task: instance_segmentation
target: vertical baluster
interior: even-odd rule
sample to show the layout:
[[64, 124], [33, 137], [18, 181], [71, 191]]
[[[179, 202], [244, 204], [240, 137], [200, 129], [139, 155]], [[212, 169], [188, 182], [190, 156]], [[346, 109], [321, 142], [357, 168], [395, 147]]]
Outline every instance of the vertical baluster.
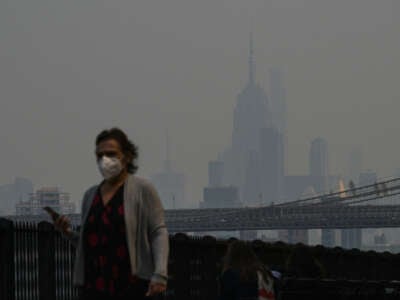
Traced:
[[66, 271], [65, 277], [67, 282], [68, 282], [68, 286], [66, 294], [66, 299], [68, 300], [72, 300], [72, 284], [71, 277], [72, 271], [70, 265], [71, 267], [70, 258], [70, 250], [69, 243], [68, 241], [64, 241], [65, 253]]
[[59, 248], [57, 236], [53, 235], [54, 243], [54, 267], [55, 285], [55, 291], [56, 299], [60, 299], [60, 287], [59, 270], [60, 266], [59, 261]]
[[[75, 253], [75, 248], [68, 242], [67, 241], [68, 255], [68, 271], [69, 269], [68, 276], [70, 284], [70, 298], [68, 299], [74, 299], [72, 300], [78, 299], [78, 295], [77, 290], [73, 285], [73, 268]], [[75, 227], [74, 230], [76, 230]]]
[[29, 235], [29, 227], [27, 222], [25, 222], [24, 225], [24, 268], [25, 280], [25, 284], [26, 300], [30, 299], [29, 282]]
[[15, 262], [15, 272], [14, 276], [15, 282], [16, 299], [18, 300], [21, 299], [20, 278], [20, 223], [16, 221], [14, 229], [15, 247], [15, 258], [14, 256]]
[[175, 265], [176, 263], [175, 270], [176, 270], [175, 277], [175, 294], [176, 300], [182, 300], [190, 298], [190, 293], [191, 287], [189, 286], [190, 272], [190, 267], [188, 264], [190, 263], [188, 253], [189, 255], [189, 238], [186, 234], [179, 233], [174, 236], [175, 252]]
[[34, 231], [34, 223], [29, 223], [29, 227], [28, 236], [29, 240], [28, 255], [29, 261], [28, 266], [29, 264], [29, 283], [30, 299], [34, 299], [35, 298], [34, 279], [35, 261], [34, 263], [34, 252], [33, 243], [34, 235], [33, 237]]
[[28, 300], [27, 289], [27, 283], [26, 264], [26, 223], [22, 221], [21, 240], [21, 266], [22, 284], [22, 300]]
[[25, 300], [26, 299], [25, 294], [25, 283], [24, 256], [25, 252], [24, 247], [24, 223], [23, 220], [20, 224], [19, 237], [20, 244], [19, 245], [19, 249], [20, 253], [19, 257], [20, 261], [19, 269], [18, 270], [20, 274], [20, 279], [19, 283], [20, 287], [20, 298], [21, 300]]
[[16, 233], [17, 243], [17, 254], [18, 252], [17, 259], [17, 263], [16, 274], [17, 278], [16, 282], [18, 293], [18, 300], [21, 300], [23, 296], [22, 281], [22, 261], [21, 263], [22, 257], [22, 249], [21, 251], [22, 245], [22, 241], [21, 243], [22, 237], [22, 222], [18, 222], [18, 229]]
[[55, 249], [55, 255], [56, 253], [55, 260], [55, 264], [56, 284], [56, 298], [58, 299], [62, 299], [62, 282], [61, 277], [62, 267], [62, 263], [60, 255], [60, 242], [57, 235], [56, 235], [54, 231]]
[[56, 268], [55, 268], [57, 276], [57, 280], [56, 285], [57, 289], [56, 290], [58, 294], [57, 300], [58, 299], [64, 300], [64, 289], [63, 272], [64, 270], [62, 252], [62, 242], [56, 232], [54, 232], [55, 233], [56, 249]]
[[14, 253], [15, 249], [14, 244], [14, 226], [12, 221], [0, 218], [0, 281], [0, 299], [11, 300], [15, 299], [14, 261]]
[[31, 236], [31, 224], [27, 222], [26, 225], [26, 261], [27, 281], [27, 290], [28, 298], [31, 299], [32, 299], [31, 271], [32, 269], [30, 257], [31, 257], [31, 250], [30, 246]]
[[54, 238], [53, 231], [54, 233], [53, 225], [47, 222], [40, 222], [38, 226], [39, 228], [39, 237], [38, 241], [39, 257], [39, 294], [41, 300], [52, 300], [56, 299], [55, 286], [55, 251]]
[[36, 300], [39, 300], [39, 263], [38, 246], [39, 230], [37, 222], [35, 225], [35, 236], [34, 240], [35, 266], [35, 288]]
[[62, 300], [66, 300], [67, 288], [68, 284], [65, 274], [66, 276], [66, 254], [65, 241], [60, 239], [60, 237], [59, 236], [60, 244], [60, 255], [62, 263], [61, 277], [62, 287]]
[[217, 276], [218, 278], [217, 264], [216, 239], [211, 236], [204, 236], [201, 241], [203, 245], [204, 249], [201, 253], [201, 258], [200, 262], [199, 271], [201, 275], [202, 288], [201, 292], [203, 296], [203, 299], [210, 299], [214, 298], [217, 294], [218, 290], [217, 285]]
[[37, 242], [38, 236], [38, 227], [36, 223], [34, 225], [34, 229], [32, 233], [33, 235], [32, 245], [32, 249], [34, 265], [33, 275], [34, 281], [34, 293], [35, 297], [34, 298], [35, 300], [39, 300], [39, 296], [38, 279], [39, 275], [38, 270], [39, 266], [38, 261], [38, 246]]

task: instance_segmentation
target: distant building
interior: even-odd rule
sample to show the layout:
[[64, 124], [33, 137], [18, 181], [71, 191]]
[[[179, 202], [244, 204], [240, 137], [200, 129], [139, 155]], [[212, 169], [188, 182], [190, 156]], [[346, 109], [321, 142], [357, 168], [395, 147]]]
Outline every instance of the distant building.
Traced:
[[208, 163], [209, 186], [203, 189], [203, 200], [200, 204], [200, 208], [217, 208], [238, 207], [242, 207], [239, 197], [238, 189], [233, 186], [224, 186], [221, 180], [223, 176], [224, 168], [223, 162], [219, 161], [212, 161]]
[[[243, 206], [256, 207], [296, 200], [301, 196], [304, 190], [310, 187], [318, 194], [328, 193], [331, 187], [337, 184], [339, 177], [330, 175], [329, 168], [328, 146], [326, 141], [322, 138], [318, 138], [312, 141], [309, 156], [309, 174], [299, 175], [288, 175], [285, 169], [287, 137], [286, 114], [286, 93], [282, 72], [278, 69], [270, 69], [270, 89], [269, 98], [263, 87], [256, 82], [255, 75], [254, 49], [252, 36], [250, 36], [248, 64], [248, 80], [244, 87], [237, 95], [233, 118], [233, 126], [231, 142], [228, 146], [218, 157], [218, 161], [209, 166], [209, 186], [204, 189], [202, 207], [225, 205], [221, 192], [228, 199], [232, 198], [233, 189], [237, 189], [239, 200]], [[288, 232], [280, 236], [293, 241], [305, 242], [308, 238], [308, 230]], [[332, 234], [328, 232], [324, 236], [328, 245], [334, 243], [335, 230]], [[328, 242], [328, 236], [333, 236], [333, 240]], [[243, 232], [244, 236], [255, 232]]]
[[[302, 200], [303, 199], [316, 196], [318, 194], [324, 194], [329, 192], [330, 187], [334, 185], [339, 179], [337, 176], [331, 176], [329, 172], [329, 167], [328, 146], [326, 140], [322, 138], [317, 138], [311, 141], [309, 156], [309, 176], [285, 176], [285, 188], [286, 196], [293, 200], [301, 195]], [[309, 238], [308, 230], [297, 230], [295, 231], [289, 230], [287, 234], [288, 236], [288, 242], [298, 242], [307, 243]], [[321, 244], [328, 247], [332, 247], [336, 244], [335, 237], [335, 230], [331, 229], [321, 229]]]
[[30, 180], [25, 178], [17, 177], [13, 183], [0, 186], [0, 215], [14, 215], [16, 212], [16, 206], [18, 202], [25, 201], [29, 200], [29, 194], [33, 192], [33, 185]]
[[[279, 240], [288, 243], [294, 244], [299, 243], [308, 244], [309, 242], [309, 230], [307, 229], [291, 229], [287, 230], [279, 230], [278, 232], [278, 236]], [[300, 199], [304, 199], [309, 198], [317, 196], [314, 189], [311, 185], [306, 188], [305, 188], [300, 197]], [[310, 178], [309, 176], [303, 176], [304, 178], [308, 178], [308, 180], [306, 181], [300, 181], [297, 175], [295, 182], [299, 181], [301, 184], [301, 188], [307, 184], [307, 182], [311, 183]], [[298, 192], [296, 198], [300, 193]]]
[[176, 209], [185, 207], [185, 178], [184, 174], [173, 170], [171, 161], [169, 155], [169, 139], [167, 134], [166, 141], [166, 156], [164, 162], [164, 167], [162, 171], [152, 176], [152, 181], [156, 188], [165, 209]]
[[[242, 205], [239, 198], [239, 192], [237, 187], [224, 185], [222, 179], [224, 175], [224, 166], [223, 161], [210, 161], [208, 165], [208, 174], [209, 182], [208, 186], [203, 189], [203, 201], [200, 202], [200, 209], [215, 208], [230, 208], [241, 207]], [[221, 231], [217, 232], [204, 232], [198, 234], [211, 235], [221, 238], [225, 238], [237, 236], [239, 234], [236, 232], [230, 232]]]
[[309, 175], [313, 178], [314, 182], [313, 186], [317, 193], [325, 193], [329, 191], [329, 170], [328, 147], [327, 142], [322, 138], [315, 138], [311, 143], [309, 158]]
[[[349, 233], [346, 234], [350, 236], [349, 241], [350, 245], [348, 246], [352, 246], [352, 248], [361, 248], [362, 246], [361, 241], [358, 241], [363, 239], [363, 231], [366, 236], [370, 235], [369, 234], [370, 230], [363, 230], [359, 228], [354, 228], [356, 229], [349, 229]], [[374, 185], [378, 180], [378, 174], [374, 171], [370, 170], [366, 170], [366, 171], [361, 172], [358, 179], [358, 186]], [[372, 201], [368, 201], [368, 204], [375, 205], [379, 205], [384, 203], [382, 199]], [[374, 233], [377, 229], [372, 229]], [[347, 245], [343, 245], [343, 247], [346, 247]]]
[[271, 118], [272, 122], [274, 126], [282, 136], [283, 146], [283, 174], [286, 175], [287, 173], [287, 147], [288, 143], [287, 120], [286, 91], [284, 80], [284, 75], [281, 69], [277, 68], [272, 68], [269, 70], [270, 80], [270, 96]]
[[61, 214], [71, 214], [75, 213], [75, 203], [71, 202], [70, 199], [69, 193], [62, 192], [58, 187], [43, 187], [35, 192], [30, 194], [28, 200], [19, 202], [16, 206], [16, 211], [17, 215], [39, 215], [44, 214], [43, 207], [48, 206], [52, 208]]
[[265, 198], [270, 196], [264, 192], [264, 186], [263, 169], [260, 163], [260, 156], [258, 151], [248, 151], [248, 158], [246, 166], [245, 179], [242, 190], [242, 197], [243, 203], [247, 206], [260, 206], [264, 204]]
[[[317, 193], [315, 190], [315, 185], [321, 185], [325, 179], [319, 177], [315, 177], [308, 175], [289, 175], [284, 177], [284, 201], [292, 201], [300, 198], [307, 198], [312, 196], [305, 194], [304, 195], [304, 191], [312, 187], [316, 195], [322, 193]], [[330, 175], [328, 178], [328, 186], [331, 187], [336, 186], [341, 177], [334, 175]]]
[[237, 207], [241, 207], [241, 202], [240, 204], [239, 198], [238, 191], [236, 187], [230, 186], [232, 187], [208, 187], [204, 188], [203, 193], [203, 202], [200, 203], [200, 208], [222, 208]]
[[[309, 158], [309, 174], [313, 183], [312, 187], [313, 186], [317, 194], [321, 194], [328, 193], [330, 188], [329, 177], [329, 166], [328, 147], [327, 143], [325, 139], [319, 137], [313, 140], [312, 140], [310, 149]], [[334, 247], [336, 243], [336, 233], [334, 229], [321, 229], [321, 242], [323, 246], [330, 247]]]
[[353, 228], [355, 229], [342, 229], [341, 232], [341, 246], [346, 249], [352, 249], [354, 248], [361, 249], [362, 245], [362, 229], [358, 228]]
[[[354, 248], [361, 249], [362, 247], [362, 229], [358, 228], [352, 229], [341, 229], [341, 245], [343, 248], [350, 249]], [[358, 182], [358, 186], [373, 185], [378, 180], [376, 172], [370, 171], [360, 172], [358, 178], [359, 178]], [[359, 158], [360, 154], [355, 154], [358, 152], [353, 152], [352, 156], [353, 165], [354, 163], [353, 169], [355, 170], [354, 175], [359, 171], [358, 166], [359, 168]], [[369, 204], [373, 204], [371, 201]]]
[[[354, 229], [342, 229], [341, 232], [341, 246], [346, 249], [351, 249], [355, 248], [360, 249], [362, 245], [362, 231], [359, 227]], [[343, 191], [343, 193], [339, 196], [342, 197], [346, 197], [346, 193], [344, 192], [346, 189], [342, 180], [340, 182], [340, 186], [339, 191]]]
[[278, 233], [278, 238], [279, 240], [290, 244], [294, 244], [301, 243], [307, 245], [309, 241], [309, 239], [308, 230], [300, 229], [298, 230], [293, 229], [289, 230], [279, 230]]
[[334, 229], [322, 229], [321, 232], [321, 244], [326, 247], [335, 247], [336, 243], [336, 238], [335, 236], [336, 234]]
[[361, 173], [360, 172], [359, 179], [359, 186], [371, 185], [377, 182], [378, 178], [377, 173], [373, 171], [369, 170]]
[[287, 131], [286, 116], [287, 112], [286, 103], [286, 91], [284, 83], [284, 76], [281, 70], [277, 68], [272, 68], [269, 70], [270, 80], [270, 102], [271, 120], [274, 127], [282, 134], [286, 137]]
[[349, 154], [348, 165], [349, 180], [352, 180], [353, 182], [357, 182], [362, 171], [363, 167], [363, 155], [361, 147], [354, 147]]
[[298, 199], [301, 195], [303, 199], [308, 197], [303, 193], [307, 188], [312, 187], [316, 194], [324, 194], [329, 193], [332, 188], [334, 189], [337, 187], [341, 177], [337, 175], [331, 175], [329, 171], [329, 156], [328, 145], [325, 139], [321, 138], [317, 138], [311, 141], [309, 155], [309, 174], [305, 175], [290, 175], [284, 176], [283, 193], [283, 197], [285, 201], [292, 201]]
[[[359, 180], [359, 186], [374, 185], [378, 182], [378, 177], [377, 173], [371, 170], [367, 170], [367, 171], [360, 173]], [[393, 204], [390, 198], [386, 199], [379, 199], [371, 201], [368, 202], [368, 204], [378, 205], [387, 204]], [[381, 188], [382, 187], [378, 186], [373, 188], [376, 189], [377, 195], [379, 194]]]
[[208, 167], [209, 188], [210, 187], [218, 187], [223, 186], [224, 165], [222, 161], [210, 161]]
[[363, 245], [362, 250], [367, 251], [371, 251], [382, 252], [387, 251], [385, 252], [400, 253], [400, 244], [399, 244], [395, 242], [389, 242], [387, 236], [382, 232], [377, 231], [373, 237], [373, 244], [369, 244]]
[[264, 200], [262, 204], [265, 205], [273, 203], [271, 202], [277, 203], [281, 202], [284, 194], [284, 145], [283, 134], [278, 129], [271, 127], [273, 128], [266, 128], [261, 130], [260, 135], [260, 160], [259, 164], [261, 167], [261, 177], [263, 180], [262, 187], [263, 187], [262, 191]]
[[341, 232], [341, 244], [342, 248], [348, 249], [352, 249], [355, 248], [360, 249], [362, 245], [362, 230], [360, 229], [342, 229]]
[[161, 200], [165, 209], [172, 209], [183, 208], [185, 204], [185, 190], [185, 179], [184, 174], [172, 171], [165, 171], [160, 173], [156, 174], [152, 177], [152, 181], [154, 184], [159, 194]]
[[[231, 144], [221, 156], [225, 169], [223, 181], [226, 186], [234, 186], [238, 188], [240, 199], [243, 205], [250, 206], [265, 205], [273, 202], [278, 203], [282, 198], [284, 167], [284, 141], [283, 134], [279, 129], [285, 127], [285, 121], [279, 122], [271, 117], [271, 106], [265, 91], [255, 80], [255, 71], [254, 54], [252, 36], [250, 40], [248, 67], [249, 72], [247, 84], [238, 95], [233, 118], [233, 127]], [[277, 111], [277, 119], [284, 116], [284, 107], [278, 103], [283, 97], [281, 77], [276, 74], [273, 78], [274, 92], [274, 103], [273, 108]]]

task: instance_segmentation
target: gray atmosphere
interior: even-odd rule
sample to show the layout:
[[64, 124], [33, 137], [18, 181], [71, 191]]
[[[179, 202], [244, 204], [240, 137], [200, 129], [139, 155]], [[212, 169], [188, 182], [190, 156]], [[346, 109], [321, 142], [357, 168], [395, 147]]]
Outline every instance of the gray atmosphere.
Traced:
[[139, 174], [148, 178], [162, 169], [165, 157], [166, 129], [169, 136], [169, 151], [173, 169], [185, 174], [187, 186], [185, 207], [197, 207], [202, 199], [202, 190], [207, 184], [207, 165], [231, 143], [234, 110], [237, 96], [248, 81], [249, 35], [251, 31], [254, 43], [255, 79], [269, 97], [269, 70], [274, 67], [283, 71], [286, 92], [287, 128], [286, 172], [293, 175], [307, 173], [310, 142], [320, 136], [328, 142], [331, 174], [349, 175], [349, 157], [357, 148], [362, 150], [363, 167], [377, 172], [380, 178], [392, 176], [400, 166], [399, 114], [400, 108], [400, 17], [400, 2], [396, 0], [239, 0], [95, 1], [5, 0], [0, 2], [0, 91], [1, 103], [0, 118], [1, 158], [0, 185], [12, 183], [17, 176], [29, 178], [37, 189], [43, 186], [58, 186], [78, 204], [84, 189], [100, 180], [93, 153], [95, 136], [102, 129], [114, 126], [123, 128], [140, 147]]

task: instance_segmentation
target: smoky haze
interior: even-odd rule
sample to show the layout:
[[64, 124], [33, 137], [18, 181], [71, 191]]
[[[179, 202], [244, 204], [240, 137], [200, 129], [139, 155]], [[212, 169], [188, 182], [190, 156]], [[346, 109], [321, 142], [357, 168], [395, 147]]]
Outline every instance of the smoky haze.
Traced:
[[311, 139], [320, 136], [328, 140], [332, 173], [343, 174], [347, 171], [347, 156], [354, 147], [362, 147], [365, 167], [377, 171], [380, 177], [390, 176], [400, 164], [399, 120], [400, 102], [399, 82], [400, 59], [400, 8], [397, 0], [272, 0], [132, 1], [83, 1], [8, 0], [0, 2], [0, 83], [1, 109], [0, 113], [1, 159], [0, 183], [10, 183], [16, 175], [30, 178], [36, 187], [58, 185], [78, 202], [86, 187], [100, 180], [94, 160], [94, 138], [101, 129], [119, 125], [138, 144], [140, 149], [139, 174], [148, 177], [161, 170], [165, 150], [165, 129], [169, 131], [171, 160], [175, 169], [186, 174], [188, 185], [186, 206], [197, 206], [202, 197], [202, 189], [207, 183], [207, 164], [229, 145], [231, 140], [233, 111], [237, 95], [247, 82], [248, 33], [253, 32], [257, 82], [269, 93], [269, 69], [274, 66], [284, 71], [286, 93], [288, 145], [286, 168], [291, 175], [308, 172], [308, 153]]

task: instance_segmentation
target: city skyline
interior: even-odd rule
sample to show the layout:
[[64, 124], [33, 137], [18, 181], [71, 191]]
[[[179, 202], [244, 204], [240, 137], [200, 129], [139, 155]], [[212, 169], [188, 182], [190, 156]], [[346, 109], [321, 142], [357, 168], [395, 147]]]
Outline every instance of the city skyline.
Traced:
[[164, 127], [168, 127], [174, 143], [171, 147], [171, 157], [176, 163], [176, 168], [187, 175], [189, 185], [188, 200], [193, 206], [201, 200], [201, 190], [207, 183], [207, 162], [229, 143], [236, 95], [247, 80], [248, 33], [253, 32], [258, 65], [255, 71], [261, 85], [269, 92], [269, 68], [279, 68], [284, 71], [287, 103], [288, 159], [288, 173], [305, 174], [308, 168], [307, 158], [310, 140], [322, 135], [330, 144], [332, 173], [346, 173], [349, 151], [359, 145], [363, 152], [364, 167], [376, 171], [380, 177], [390, 176], [400, 165], [396, 154], [400, 151], [400, 142], [393, 138], [399, 129], [396, 113], [400, 107], [396, 76], [400, 67], [398, 31], [397, 3], [392, 1], [341, 1], [323, 4], [313, 0], [294, 1], [250, 1], [243, 3], [237, 0], [225, 4], [206, 1], [197, 4], [173, 2], [160, 4], [157, 10], [149, 3], [125, 3], [117, 1], [105, 4], [46, 3], [42, 0], [34, 4], [2, 3], [0, 11], [3, 42], [0, 58], [2, 65], [0, 86], [2, 106], [0, 118], [3, 160], [0, 182], [6, 184], [18, 176], [29, 177], [36, 186], [59, 185], [71, 193], [71, 197], [78, 204], [86, 187], [100, 180], [93, 155], [94, 136], [104, 128], [116, 125], [124, 129], [140, 147], [139, 174], [149, 177], [161, 168]]

